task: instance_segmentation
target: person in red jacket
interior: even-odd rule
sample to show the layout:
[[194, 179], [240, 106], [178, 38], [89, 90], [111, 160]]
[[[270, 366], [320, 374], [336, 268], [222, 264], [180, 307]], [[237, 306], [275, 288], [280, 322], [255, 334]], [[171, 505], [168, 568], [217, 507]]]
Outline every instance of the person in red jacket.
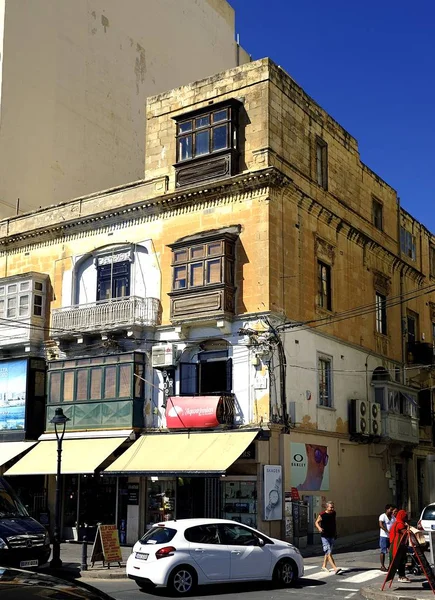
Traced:
[[396, 519], [391, 528], [389, 533], [391, 558], [390, 563], [393, 561], [398, 553], [400, 554], [397, 569], [399, 575], [398, 580], [400, 582], [409, 582], [411, 581], [406, 575], [405, 569], [407, 557], [408, 536], [405, 534], [409, 531], [408, 516], [405, 510], [399, 510]]

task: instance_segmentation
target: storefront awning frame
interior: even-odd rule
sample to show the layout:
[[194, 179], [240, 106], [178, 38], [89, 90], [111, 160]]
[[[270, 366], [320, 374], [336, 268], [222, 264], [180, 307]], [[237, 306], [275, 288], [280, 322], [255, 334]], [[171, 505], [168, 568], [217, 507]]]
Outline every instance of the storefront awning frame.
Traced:
[[14, 441], [10, 442], [0, 442], [0, 467], [17, 457], [21, 454], [29, 450], [38, 442], [34, 441]]
[[[98, 467], [117, 449], [122, 445], [127, 438], [112, 437], [108, 438], [63, 439], [62, 446], [61, 475], [81, 474], [93, 474]], [[40, 441], [39, 443], [3, 474], [8, 476], [21, 475], [55, 475], [57, 471], [57, 440]]]
[[165, 477], [172, 476], [206, 477], [224, 475], [229, 467], [235, 462], [259, 434], [259, 430], [226, 431], [219, 432], [186, 432], [156, 433], [143, 435], [117, 459], [103, 471], [104, 475]]

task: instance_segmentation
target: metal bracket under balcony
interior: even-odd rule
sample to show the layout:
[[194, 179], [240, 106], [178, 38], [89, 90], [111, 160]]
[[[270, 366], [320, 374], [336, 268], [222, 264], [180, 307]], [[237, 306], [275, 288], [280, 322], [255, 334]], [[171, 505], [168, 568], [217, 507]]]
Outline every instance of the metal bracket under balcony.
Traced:
[[100, 301], [73, 306], [59, 308], [52, 311], [52, 317], [51, 334], [53, 338], [70, 338], [86, 334], [111, 333], [127, 330], [131, 328], [152, 328], [158, 326], [161, 322], [162, 311], [160, 300], [156, 298], [143, 298], [133, 296]]

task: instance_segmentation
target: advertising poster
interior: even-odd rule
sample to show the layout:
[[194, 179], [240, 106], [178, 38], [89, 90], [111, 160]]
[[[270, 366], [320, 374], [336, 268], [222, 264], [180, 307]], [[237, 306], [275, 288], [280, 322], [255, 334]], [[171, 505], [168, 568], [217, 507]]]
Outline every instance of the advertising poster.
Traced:
[[291, 486], [304, 491], [328, 491], [330, 486], [329, 477], [329, 458], [327, 446], [322, 446], [314, 444], [298, 443], [290, 443], [291, 461]]
[[26, 394], [27, 372], [27, 360], [19, 359], [21, 360], [0, 361], [0, 430], [9, 430], [24, 429]]
[[264, 470], [263, 495], [264, 517], [264, 521], [281, 520], [283, 516], [283, 502], [282, 479], [282, 467], [279, 465], [265, 465]]

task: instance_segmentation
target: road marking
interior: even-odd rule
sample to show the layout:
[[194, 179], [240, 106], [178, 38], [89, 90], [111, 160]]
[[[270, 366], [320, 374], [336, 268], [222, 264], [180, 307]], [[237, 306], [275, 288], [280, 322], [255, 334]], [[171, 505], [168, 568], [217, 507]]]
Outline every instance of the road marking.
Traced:
[[358, 592], [360, 590], [356, 588], [346, 588], [336, 587], [338, 588], [334, 588], [338, 591]]
[[345, 595], [345, 600], [351, 599], [355, 594], [355, 592], [351, 593], [346, 596]]
[[308, 577], [308, 579], [312, 579], [317, 580], [325, 578], [330, 576], [333, 575], [333, 572], [319, 571], [319, 572], [311, 574]]
[[371, 570], [373, 571], [368, 571], [351, 576], [344, 579], [343, 582], [347, 584], [348, 583], [362, 583], [380, 577], [383, 573], [378, 570], [374, 570], [376, 571]]
[[319, 567], [316, 565], [304, 565], [304, 569], [305, 571], [308, 570], [315, 569]]

